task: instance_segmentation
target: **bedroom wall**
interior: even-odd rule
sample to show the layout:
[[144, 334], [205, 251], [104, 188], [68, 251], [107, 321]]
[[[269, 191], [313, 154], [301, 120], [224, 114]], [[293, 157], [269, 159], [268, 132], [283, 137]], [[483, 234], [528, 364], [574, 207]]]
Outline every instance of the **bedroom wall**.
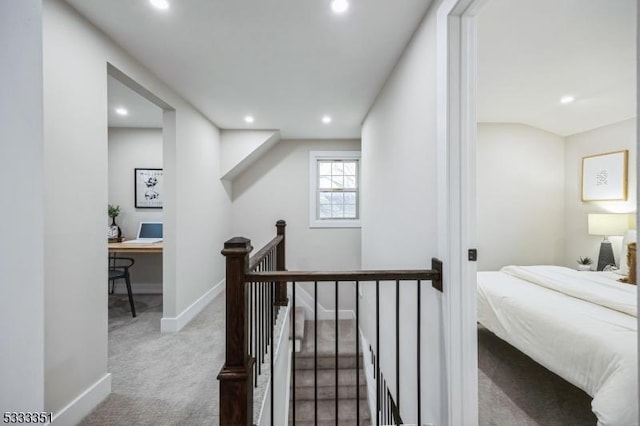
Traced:
[[169, 105], [174, 111], [164, 113], [163, 160], [167, 186], [164, 210], [165, 235], [163, 271], [165, 300], [163, 319], [175, 319], [224, 277], [220, 243], [230, 236], [230, 201], [219, 179], [219, 130], [179, 96], [61, 0], [44, 1], [44, 117], [45, 151], [44, 155], [45, 277], [45, 410], [59, 414], [57, 424], [75, 424], [110, 392], [110, 383], [107, 362], [107, 245], [105, 237], [105, 209], [108, 202], [107, 67], [110, 63]]
[[[276, 236], [275, 222], [281, 218], [287, 222], [286, 233], [286, 250], [287, 269], [292, 270], [360, 270], [361, 234], [360, 228], [309, 228], [309, 152], [314, 150], [347, 151], [360, 149], [360, 140], [281, 140], [248, 169], [235, 178], [232, 185], [233, 199], [232, 210], [233, 222], [233, 234], [251, 239], [255, 252]], [[340, 309], [355, 309], [354, 291], [350, 285], [340, 288]], [[328, 310], [335, 307], [333, 288], [320, 286], [318, 297], [319, 303]], [[312, 288], [304, 286], [309, 293], [313, 294]]]
[[[163, 221], [163, 209], [136, 209], [134, 201], [134, 169], [142, 167], [151, 168], [163, 168], [162, 149], [163, 140], [162, 129], [142, 128], [121, 128], [109, 127], [108, 132], [108, 203], [120, 205], [120, 215], [116, 218], [116, 222], [120, 227], [126, 239], [132, 239], [136, 237], [140, 221]], [[134, 293], [162, 293], [162, 256], [155, 254], [132, 254], [126, 255], [136, 259], [135, 267], [131, 269], [132, 286]], [[119, 285], [115, 288], [119, 291], [125, 291], [124, 285]], [[106, 217], [107, 226], [111, 223], [110, 218]], [[158, 114], [162, 114], [159, 107]]]
[[[437, 192], [438, 170], [437, 135], [436, 12], [440, 2], [435, 1], [432, 5], [377, 97], [363, 123], [362, 132], [362, 268], [367, 269], [430, 268], [430, 257], [438, 256], [437, 233]], [[447, 424], [445, 359], [442, 314], [442, 295], [425, 282], [422, 293], [422, 341], [422, 423]], [[401, 295], [401, 351], [403, 358], [400, 376], [403, 420], [409, 424], [416, 422], [415, 379], [417, 373], [415, 359], [409, 355], [416, 353], [416, 310], [415, 285], [408, 285]], [[393, 285], [381, 285], [380, 301], [381, 366], [390, 388], [395, 389], [395, 334], [395, 291]], [[361, 307], [363, 318], [361, 325], [368, 340], [375, 346], [375, 333], [367, 325], [375, 324], [375, 289], [364, 285]]]
[[25, 0], [17, 2], [0, 2], [0, 55], [5, 65], [0, 72], [0, 187], [1, 197], [0, 244], [0, 298], [3, 302], [0, 317], [0, 412], [44, 412], [44, 210], [42, 74], [42, 0]]
[[[587, 235], [587, 213], [626, 213], [636, 211], [637, 201], [637, 171], [636, 118], [631, 119], [567, 137], [565, 144], [565, 191], [566, 195], [565, 208], [566, 213], [565, 220], [566, 244], [564, 259], [564, 265], [571, 267], [575, 266], [575, 260], [580, 256], [589, 256], [596, 260], [598, 256], [600, 243], [603, 237]], [[629, 150], [628, 200], [616, 202], [581, 202], [581, 182], [582, 158], [586, 156], [606, 153], [621, 150]], [[621, 237], [611, 237], [617, 263], [619, 263], [619, 253], [621, 245]]]
[[478, 128], [477, 153], [477, 244], [479, 252], [478, 270], [497, 270], [505, 265], [564, 264], [564, 208], [564, 178], [564, 137], [522, 124], [505, 124], [479, 123]]

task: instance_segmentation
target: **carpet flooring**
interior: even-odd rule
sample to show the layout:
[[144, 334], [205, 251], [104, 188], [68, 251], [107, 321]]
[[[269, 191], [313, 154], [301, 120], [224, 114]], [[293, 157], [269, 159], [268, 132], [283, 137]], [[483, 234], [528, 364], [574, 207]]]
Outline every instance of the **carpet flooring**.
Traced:
[[219, 296], [179, 333], [165, 334], [160, 333], [160, 320], [162, 316], [162, 297], [157, 295], [136, 295], [135, 299], [138, 316], [132, 319], [128, 306], [126, 295], [111, 295], [109, 301], [109, 371], [112, 375], [112, 393], [88, 416], [80, 424], [84, 426], [179, 425], [218, 425], [219, 405], [217, 375], [224, 361], [224, 297]]
[[541, 366], [481, 326], [478, 331], [479, 369], [479, 426], [583, 426], [596, 425], [597, 420], [591, 409], [591, 399], [587, 394]]
[[[86, 426], [129, 426], [146, 425], [179, 426], [219, 425], [219, 403], [217, 375], [223, 363], [224, 355], [224, 295], [219, 296], [178, 334], [160, 334], [160, 321], [162, 314], [162, 297], [158, 295], [135, 295], [138, 317], [131, 318], [126, 295], [111, 295], [109, 301], [109, 370], [112, 375], [112, 393], [88, 416], [79, 424]], [[480, 426], [578, 426], [596, 425], [596, 419], [590, 410], [591, 397], [542, 367], [486, 330], [481, 328], [478, 332], [479, 354], [479, 414]]]

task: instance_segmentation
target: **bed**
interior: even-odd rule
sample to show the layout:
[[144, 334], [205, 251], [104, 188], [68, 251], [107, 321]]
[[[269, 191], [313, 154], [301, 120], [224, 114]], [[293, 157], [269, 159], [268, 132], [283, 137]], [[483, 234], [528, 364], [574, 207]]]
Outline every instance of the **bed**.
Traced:
[[598, 426], [632, 426], [638, 423], [637, 286], [617, 282], [621, 275], [611, 272], [580, 272], [565, 267], [541, 265], [537, 266], [507, 266], [498, 271], [478, 272], [478, 322], [546, 368], [583, 390], [593, 398], [592, 409], [598, 420]]

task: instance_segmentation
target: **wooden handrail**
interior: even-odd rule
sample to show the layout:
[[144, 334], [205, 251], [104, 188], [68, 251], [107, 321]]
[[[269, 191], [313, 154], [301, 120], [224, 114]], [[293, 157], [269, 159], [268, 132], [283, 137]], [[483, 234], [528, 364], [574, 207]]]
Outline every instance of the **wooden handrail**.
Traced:
[[371, 270], [369, 271], [275, 271], [251, 272], [246, 274], [247, 281], [252, 282], [319, 282], [328, 282], [333, 283], [336, 281], [379, 281], [430, 280], [439, 278], [439, 272], [434, 270], [413, 270], [399, 271]]
[[277, 249], [277, 247], [284, 239], [283, 235], [278, 235], [269, 242], [260, 250], [252, 256], [249, 261], [248, 271], [255, 271], [256, 267], [260, 264], [272, 250]]
[[434, 287], [442, 291], [441, 287], [442, 279], [442, 264], [439, 260], [434, 258], [432, 261], [432, 269], [426, 270], [379, 270], [357, 271], [279, 271], [247, 272], [245, 276], [247, 281], [252, 282], [276, 282], [280, 283], [295, 282], [325, 282], [348, 281], [392, 281], [396, 280], [401, 282], [410, 280], [414, 281], [419, 280], [432, 281]]

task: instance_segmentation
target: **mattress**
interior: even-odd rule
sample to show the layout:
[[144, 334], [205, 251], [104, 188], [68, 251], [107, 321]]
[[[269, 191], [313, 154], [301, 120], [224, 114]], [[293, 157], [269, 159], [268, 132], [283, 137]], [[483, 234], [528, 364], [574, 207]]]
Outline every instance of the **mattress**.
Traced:
[[592, 409], [597, 418], [599, 426], [632, 426], [638, 423], [637, 287], [616, 282], [620, 276], [609, 272], [580, 272], [558, 266], [532, 266], [528, 267], [506, 267], [499, 271], [478, 273], [478, 322], [543, 366], [593, 396]]

